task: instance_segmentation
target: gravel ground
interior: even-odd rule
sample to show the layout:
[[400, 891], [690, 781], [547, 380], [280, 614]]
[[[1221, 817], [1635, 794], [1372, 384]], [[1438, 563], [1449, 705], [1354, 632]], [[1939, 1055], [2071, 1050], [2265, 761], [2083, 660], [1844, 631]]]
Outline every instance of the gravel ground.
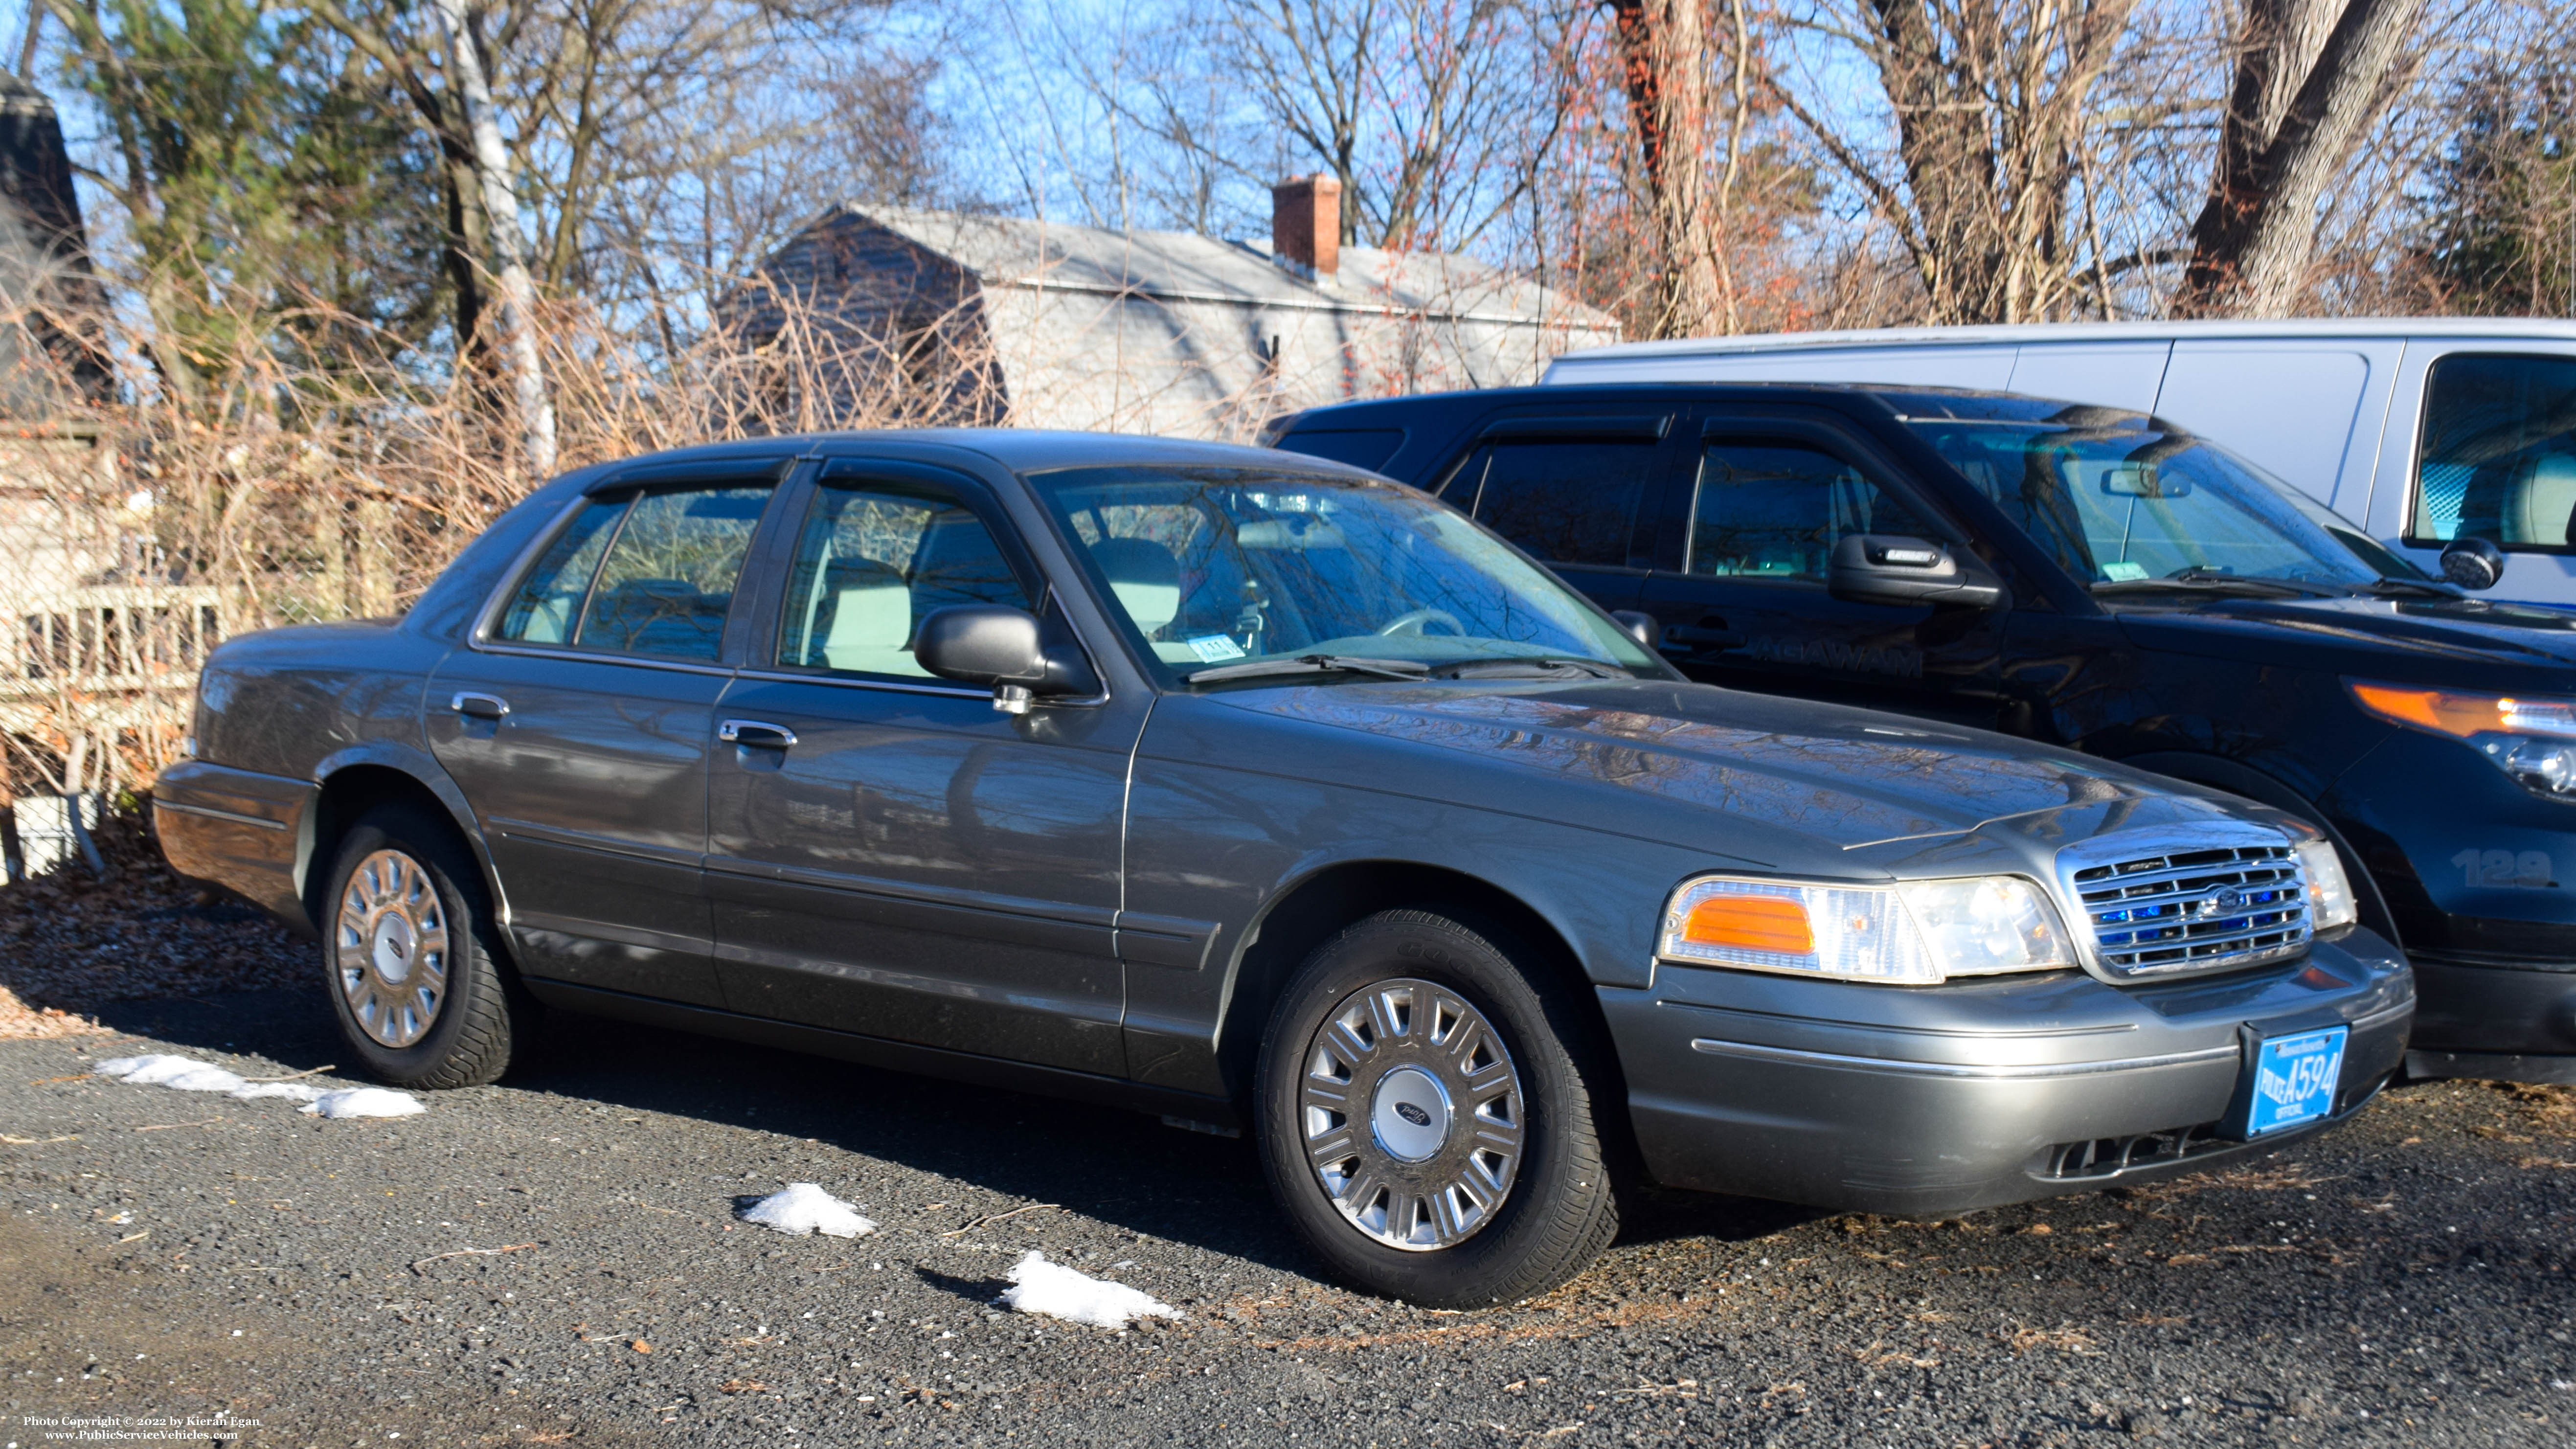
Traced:
[[0, 887], [0, 1039], [81, 1035], [98, 1030], [97, 1012], [112, 1002], [302, 984], [311, 972], [312, 953], [259, 910], [227, 893], [182, 880], [169, 870], [140, 808], [105, 815], [95, 838], [110, 874], [102, 880], [77, 862], [46, 877]]
[[[110, 1036], [0, 1041], [0, 1438], [33, 1449], [74, 1417], [115, 1421], [90, 1436], [254, 1444], [1129, 1444], [2091, 1444], [2167, 1436], [2192, 1443], [2567, 1444], [2576, 1415], [2569, 1225], [2576, 1210], [2576, 1096], [2453, 1082], [2400, 1089], [2344, 1130], [2228, 1174], [1921, 1225], [1680, 1194], [1648, 1200], [1599, 1266], [1549, 1298], [1486, 1314], [1437, 1314], [1361, 1297], [1315, 1277], [1266, 1203], [1249, 1146], [1120, 1115], [622, 1027], [577, 1026], [511, 1085], [436, 1095], [416, 1119], [319, 1122], [278, 1101], [240, 1102], [82, 1076], [100, 1056], [171, 1049], [264, 1077], [335, 1061], [327, 1010], [314, 994], [276, 991], [106, 1008]], [[1007, 1271], [1028, 1249], [1150, 1292], [1188, 1315], [1118, 1334], [993, 1310]], [[787, 1237], [733, 1221], [738, 1202], [795, 1180], [821, 1183], [884, 1225], [856, 1241]]]

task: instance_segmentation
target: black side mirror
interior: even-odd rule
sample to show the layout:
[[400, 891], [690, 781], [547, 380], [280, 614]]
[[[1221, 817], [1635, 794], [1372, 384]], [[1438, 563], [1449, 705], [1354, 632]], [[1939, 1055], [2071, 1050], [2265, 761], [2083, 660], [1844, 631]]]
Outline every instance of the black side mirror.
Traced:
[[1914, 537], [1866, 534], [1845, 536], [1836, 544], [1828, 569], [1828, 593], [1833, 597], [1850, 601], [1894, 605], [1925, 604], [1992, 609], [2004, 604], [2004, 586], [1981, 562], [1952, 547]]
[[1024, 713], [1037, 697], [1098, 693], [1099, 683], [1077, 645], [1025, 610], [999, 605], [956, 605], [933, 611], [918, 625], [913, 651], [918, 662], [935, 676], [994, 688], [996, 708], [1012, 713]]
[[2478, 591], [2494, 587], [2501, 579], [2505, 563], [2502, 552], [2495, 542], [2484, 537], [2464, 536], [2451, 541], [2441, 552], [2440, 565], [2444, 578], [2466, 590]]
[[1653, 651], [1657, 647], [1659, 626], [1653, 615], [1638, 610], [1617, 610], [1610, 613], [1610, 618], [1641, 646]]

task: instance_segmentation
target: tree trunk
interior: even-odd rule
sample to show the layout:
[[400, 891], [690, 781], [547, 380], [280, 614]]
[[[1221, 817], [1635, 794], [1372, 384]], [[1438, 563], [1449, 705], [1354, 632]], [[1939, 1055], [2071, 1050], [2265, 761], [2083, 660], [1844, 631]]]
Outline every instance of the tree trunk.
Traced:
[[1723, 325], [1724, 299], [1703, 188], [1700, 148], [1706, 133], [1709, 53], [1701, 0], [1611, 0], [1623, 63], [1631, 124], [1637, 138], [1661, 268], [1651, 334], [1659, 339], [1716, 332]]
[[2296, 307], [2305, 292], [2316, 239], [2318, 210], [2327, 187], [2386, 102], [2387, 85], [2421, 12], [2422, 0], [2252, 0], [2209, 197], [2193, 228], [2193, 256], [2172, 309], [2176, 316], [2284, 316]]
[[533, 282], [525, 260], [523, 237], [509, 159], [501, 137], [466, 0], [435, 0], [448, 39], [451, 74], [471, 144], [471, 168], [477, 183], [497, 273], [505, 344], [521, 432], [522, 462], [533, 477], [542, 478], [554, 472], [556, 456], [555, 420], [537, 341]]

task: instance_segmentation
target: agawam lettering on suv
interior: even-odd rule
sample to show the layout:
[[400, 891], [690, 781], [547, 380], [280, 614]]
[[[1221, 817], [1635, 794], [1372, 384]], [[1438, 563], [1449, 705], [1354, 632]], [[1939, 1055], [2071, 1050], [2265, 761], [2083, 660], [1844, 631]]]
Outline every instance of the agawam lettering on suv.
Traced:
[[1459, 509], [1354, 469], [1258, 449], [1030, 432], [924, 432], [791, 438], [686, 451], [569, 474], [499, 520], [397, 621], [288, 628], [230, 640], [205, 669], [194, 751], [157, 782], [155, 819], [172, 862], [310, 927], [352, 1058], [388, 1081], [426, 1089], [495, 1080], [552, 1011], [665, 1025], [1250, 1132], [1286, 1217], [1332, 1270], [1371, 1290], [1457, 1308], [1521, 1299], [1573, 1274], [1616, 1230], [1623, 1178], [1887, 1213], [1939, 1214], [2187, 1172], [2317, 1130], [2359, 1109], [2400, 1064], [2414, 999], [2405, 961], [2362, 923], [2330, 840], [2290, 814], [2054, 748], [1896, 715], [1693, 684], [1611, 618]]

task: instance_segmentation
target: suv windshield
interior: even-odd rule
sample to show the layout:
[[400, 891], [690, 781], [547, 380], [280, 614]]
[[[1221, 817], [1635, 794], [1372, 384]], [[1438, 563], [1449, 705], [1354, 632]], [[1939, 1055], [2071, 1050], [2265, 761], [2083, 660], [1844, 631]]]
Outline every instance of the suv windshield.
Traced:
[[2020, 525], [2074, 577], [2091, 585], [2245, 578], [2334, 586], [2368, 586], [2388, 577], [2419, 582], [2425, 575], [2346, 520], [2215, 446], [2131, 412], [2070, 407], [2052, 418], [2034, 421], [1909, 420], [1910, 426]]
[[1361, 479], [1241, 467], [1115, 467], [1056, 470], [1030, 476], [1091, 573], [1098, 595], [1115, 606], [1144, 652], [1171, 679], [1251, 661], [1326, 656], [1438, 666], [1492, 660], [1569, 660], [1665, 678], [1661, 662], [1559, 580], [1449, 506], [1399, 485]]

